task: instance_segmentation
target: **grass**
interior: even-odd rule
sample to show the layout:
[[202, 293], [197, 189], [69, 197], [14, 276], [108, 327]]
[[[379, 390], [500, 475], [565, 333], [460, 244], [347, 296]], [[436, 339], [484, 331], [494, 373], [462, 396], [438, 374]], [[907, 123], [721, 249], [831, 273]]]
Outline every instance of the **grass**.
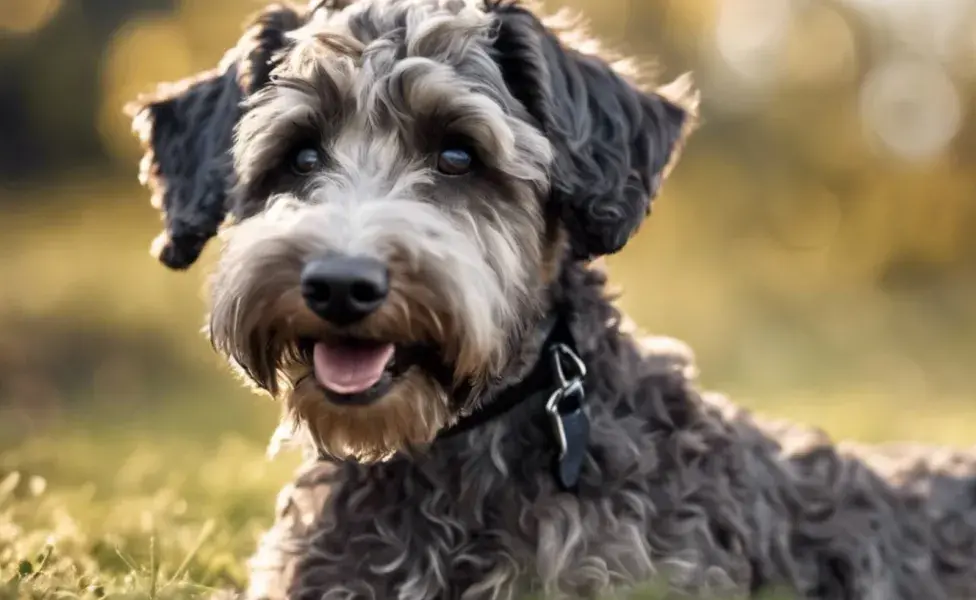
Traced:
[[[275, 493], [297, 466], [297, 456], [286, 455], [270, 462], [264, 453], [264, 441], [273, 423], [273, 407], [263, 402], [248, 403], [246, 394], [221, 403], [222, 390], [204, 392], [197, 386], [193, 397], [214, 399], [214, 403], [186, 402], [189, 391], [157, 392], [152, 410], [142, 403], [133, 410], [120, 404], [82, 404], [83, 410], [65, 413], [29, 436], [0, 428], [8, 447], [0, 452], [0, 600], [20, 598], [39, 599], [113, 598], [118, 599], [206, 598], [219, 590], [238, 590], [246, 583], [246, 561], [263, 529], [270, 523]], [[837, 401], [826, 416], [851, 431], [861, 430], [866, 438], [875, 437], [871, 424], [883, 420], [884, 405]], [[976, 433], [976, 418], [961, 419], [922, 422], [928, 438], [972, 436]], [[957, 424], [969, 422], [964, 432]]]
[[246, 579], [244, 559], [254, 548], [259, 533], [270, 523], [275, 493], [293, 470], [294, 456], [268, 462], [260, 438], [247, 431], [214, 435], [213, 421], [220, 419], [213, 411], [179, 402], [178, 409], [147, 410], [134, 417], [116, 409], [85, 410], [85, 415], [75, 414], [41, 436], [23, 440], [0, 454], [0, 598], [190, 598], [208, 596], [215, 590], [240, 588]]

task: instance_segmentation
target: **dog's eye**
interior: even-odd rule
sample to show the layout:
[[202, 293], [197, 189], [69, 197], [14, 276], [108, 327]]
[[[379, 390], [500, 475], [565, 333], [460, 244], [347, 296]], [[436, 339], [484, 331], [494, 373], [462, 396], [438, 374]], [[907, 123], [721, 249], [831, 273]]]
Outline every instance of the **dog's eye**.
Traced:
[[313, 148], [303, 148], [296, 153], [293, 160], [293, 167], [296, 172], [300, 174], [308, 174], [320, 166], [322, 162], [320, 152]]
[[448, 175], [462, 175], [470, 171], [473, 165], [474, 161], [471, 151], [461, 148], [448, 148], [440, 152], [437, 158], [437, 169], [442, 173]]

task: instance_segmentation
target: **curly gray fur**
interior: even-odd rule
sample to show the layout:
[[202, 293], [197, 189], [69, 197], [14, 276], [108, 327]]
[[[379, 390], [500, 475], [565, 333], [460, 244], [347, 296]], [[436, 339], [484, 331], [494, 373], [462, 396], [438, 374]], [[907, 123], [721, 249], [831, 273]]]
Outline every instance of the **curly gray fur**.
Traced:
[[281, 494], [276, 524], [266, 535], [252, 561], [251, 598], [514, 598], [536, 590], [554, 597], [591, 597], [665, 576], [672, 588], [701, 595], [746, 596], [778, 585], [804, 598], [873, 600], [966, 599], [976, 596], [976, 453], [907, 445], [872, 448], [834, 444], [820, 431], [758, 420], [718, 395], [698, 391], [692, 355], [680, 343], [659, 338], [639, 339], [621, 331], [621, 317], [604, 296], [602, 274], [572, 266], [563, 277], [562, 292], [574, 307], [575, 331], [591, 375], [587, 386], [593, 433], [578, 494], [560, 493], [548, 472], [553, 450], [546, 437], [548, 423], [538, 415], [513, 411], [465, 435], [435, 443], [425, 455], [372, 465], [313, 463]]

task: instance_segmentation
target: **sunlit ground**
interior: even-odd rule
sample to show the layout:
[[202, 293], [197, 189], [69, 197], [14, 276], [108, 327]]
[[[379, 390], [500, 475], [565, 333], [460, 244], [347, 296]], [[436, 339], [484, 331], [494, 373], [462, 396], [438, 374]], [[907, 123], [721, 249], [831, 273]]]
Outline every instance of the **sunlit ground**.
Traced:
[[[0, 597], [65, 598], [83, 597], [182, 598], [243, 586], [246, 558], [271, 518], [274, 496], [298, 462], [295, 455], [267, 461], [264, 451], [278, 411], [271, 401], [247, 392], [214, 356], [201, 335], [203, 268], [182, 274], [167, 272], [145, 254], [157, 224], [139, 189], [79, 176], [72, 185], [32, 193], [31, 213], [6, 215], [2, 227], [5, 254], [0, 262], [0, 407]], [[750, 267], [724, 264], [719, 241], [695, 254], [696, 240], [683, 241], [681, 182], [632, 247], [610, 263], [616, 282], [629, 291], [622, 303], [647, 329], [684, 338], [699, 350], [704, 383], [759, 411], [821, 426], [836, 436], [871, 441], [906, 439], [962, 445], [976, 441], [976, 404], [963, 357], [973, 342], [962, 317], [953, 329], [929, 313], [947, 310], [953, 293], [946, 292], [936, 310], [921, 301], [864, 292], [762, 302], [742, 289]]]
[[[0, 457], [0, 537], [0, 580], [0, 598], [15, 598], [28, 591], [38, 598], [111, 596], [125, 591], [134, 598], [187, 597], [207, 594], [213, 588], [238, 588], [245, 580], [244, 561], [262, 528], [267, 525], [276, 489], [288, 476], [291, 461], [267, 462], [254, 427], [249, 431], [224, 431], [211, 412], [196, 410], [182, 398], [201, 391], [172, 390], [151, 399], [160, 406], [143, 410], [137, 415], [121, 415], [107, 407], [94, 414], [72, 416], [40, 437], [26, 439]], [[233, 418], [234, 425], [240, 427], [246, 419]], [[181, 410], [172, 410], [166, 403], [178, 403]]]

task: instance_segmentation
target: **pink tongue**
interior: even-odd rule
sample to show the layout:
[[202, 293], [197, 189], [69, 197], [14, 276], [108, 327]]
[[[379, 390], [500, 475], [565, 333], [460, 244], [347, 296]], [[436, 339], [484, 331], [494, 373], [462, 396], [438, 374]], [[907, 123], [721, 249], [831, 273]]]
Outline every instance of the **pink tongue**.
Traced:
[[315, 376], [321, 385], [334, 392], [341, 394], [351, 394], [360, 393], [367, 390], [378, 382], [394, 352], [394, 344], [387, 344], [371, 346], [357, 346], [338, 344], [328, 344], [320, 342], [315, 344], [313, 352], [313, 361]]

